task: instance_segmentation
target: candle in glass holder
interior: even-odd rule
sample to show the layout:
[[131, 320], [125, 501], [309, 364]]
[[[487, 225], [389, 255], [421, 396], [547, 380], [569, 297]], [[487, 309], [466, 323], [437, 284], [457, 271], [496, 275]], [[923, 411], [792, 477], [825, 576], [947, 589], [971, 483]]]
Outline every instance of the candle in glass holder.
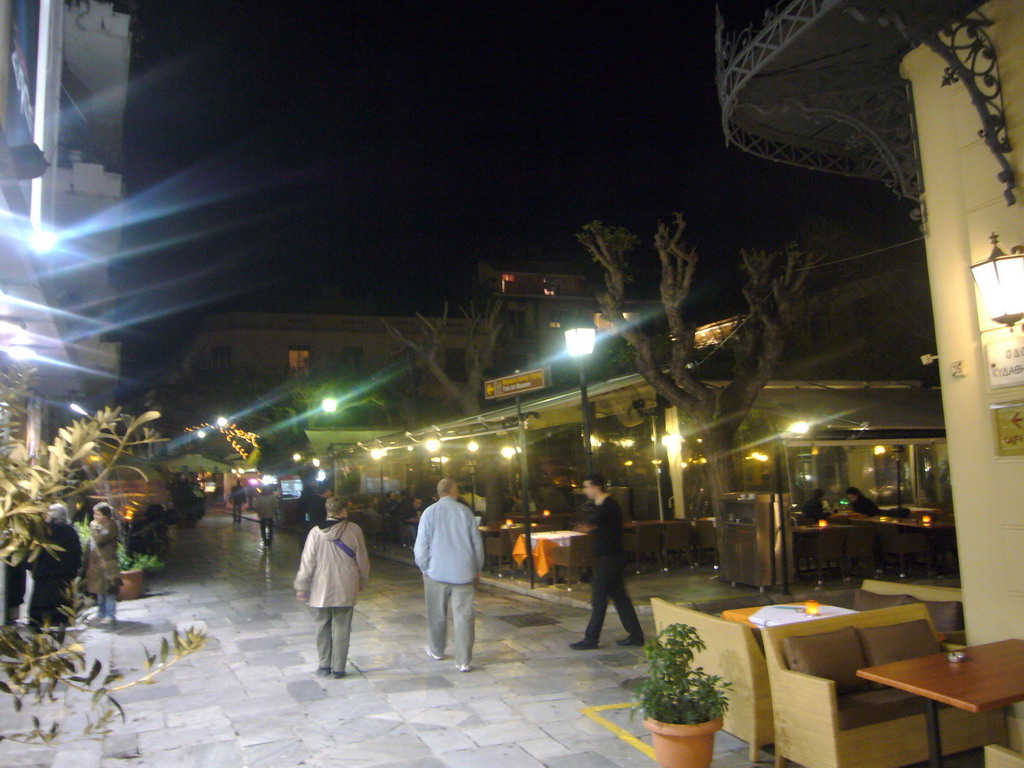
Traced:
[[550, 510], [543, 510], [543, 516], [545, 517], [549, 517], [551, 514]]
[[819, 615], [820, 611], [820, 605], [818, 601], [813, 600], [809, 600], [805, 602], [805, 614], [811, 616], [815, 615]]
[[922, 515], [921, 520], [922, 524], [926, 525], [930, 524], [932, 520], [931, 516], [927, 515]]
[[512, 527], [513, 525], [513, 520], [511, 519], [506, 519], [506, 521], [505, 522], [507, 527]]
[[818, 526], [819, 528], [823, 528], [827, 527], [828, 523], [826, 519], [820, 519], [818, 522]]

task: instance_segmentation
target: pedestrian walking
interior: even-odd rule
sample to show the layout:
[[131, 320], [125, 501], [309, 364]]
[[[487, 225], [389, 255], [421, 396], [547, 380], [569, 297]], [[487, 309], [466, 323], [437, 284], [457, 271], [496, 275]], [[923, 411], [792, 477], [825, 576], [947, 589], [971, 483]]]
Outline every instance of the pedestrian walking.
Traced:
[[584, 639], [570, 645], [573, 650], [588, 650], [597, 648], [605, 617], [609, 597], [613, 600], [620, 619], [628, 636], [616, 642], [621, 646], [643, 646], [644, 635], [633, 605], [626, 591], [624, 581], [625, 558], [621, 508], [605, 489], [605, 480], [599, 475], [593, 474], [584, 479], [583, 492], [590, 502], [591, 509], [589, 519], [580, 529], [593, 534], [594, 558], [591, 586], [592, 614], [585, 631]]
[[475, 518], [467, 507], [457, 501], [459, 493], [456, 481], [444, 477], [437, 486], [438, 500], [424, 511], [420, 519], [414, 547], [415, 560], [423, 575], [429, 637], [426, 653], [435, 660], [443, 660], [446, 650], [449, 607], [454, 625], [456, 666], [461, 673], [470, 671], [475, 633], [474, 597], [484, 560], [483, 544]]
[[232, 505], [233, 523], [240, 523], [242, 519], [242, 513], [243, 507], [246, 501], [246, 491], [241, 481], [236, 481], [235, 485], [230, 492], [230, 498]]
[[78, 534], [69, 521], [69, 511], [63, 504], [57, 503], [50, 506], [45, 517], [49, 530], [51, 543], [59, 547], [59, 551], [44, 549], [31, 566], [34, 584], [29, 606], [29, 615], [31, 623], [36, 626], [61, 626], [69, 623], [72, 600], [71, 590], [73, 581], [80, 571], [82, 560], [82, 548]]
[[93, 507], [93, 521], [90, 525], [90, 536], [83, 559], [85, 571], [85, 590], [96, 596], [99, 622], [105, 625], [116, 625], [116, 601], [121, 582], [117, 556], [118, 538], [118, 528], [113, 516], [113, 509], [105, 502], [100, 502]]
[[294, 586], [298, 600], [308, 601], [317, 622], [316, 642], [319, 658], [318, 675], [338, 679], [345, 676], [353, 611], [358, 595], [367, 585], [370, 567], [363, 534], [359, 526], [347, 519], [347, 508], [339, 500], [331, 499], [327, 506], [325, 521], [313, 527], [306, 538]]
[[273, 527], [279, 507], [279, 500], [276, 490], [270, 486], [261, 486], [254, 502], [255, 511], [259, 519], [262, 542], [267, 547], [271, 546], [273, 537]]

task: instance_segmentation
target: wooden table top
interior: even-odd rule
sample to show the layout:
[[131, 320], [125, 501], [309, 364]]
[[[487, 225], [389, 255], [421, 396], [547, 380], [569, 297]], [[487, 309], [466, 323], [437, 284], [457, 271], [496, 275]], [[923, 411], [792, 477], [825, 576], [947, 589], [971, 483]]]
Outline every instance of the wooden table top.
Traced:
[[942, 653], [858, 670], [857, 676], [906, 691], [975, 713], [1002, 707], [1024, 700], [1024, 640], [1012, 639], [963, 648], [967, 660], [957, 663], [948, 661], [946, 654]]

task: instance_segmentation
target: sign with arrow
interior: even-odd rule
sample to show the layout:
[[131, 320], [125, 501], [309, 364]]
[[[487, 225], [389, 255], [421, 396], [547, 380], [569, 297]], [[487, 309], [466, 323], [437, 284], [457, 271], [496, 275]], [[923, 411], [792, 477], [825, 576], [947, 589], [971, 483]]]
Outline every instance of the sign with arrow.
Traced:
[[484, 385], [484, 397], [488, 400], [523, 394], [533, 391], [543, 389], [548, 385], [548, 378], [545, 368], [521, 372], [508, 376], [486, 381]]
[[997, 445], [997, 455], [1004, 456], [1024, 456], [1024, 404], [1018, 405], [997, 406], [993, 408], [996, 427]]

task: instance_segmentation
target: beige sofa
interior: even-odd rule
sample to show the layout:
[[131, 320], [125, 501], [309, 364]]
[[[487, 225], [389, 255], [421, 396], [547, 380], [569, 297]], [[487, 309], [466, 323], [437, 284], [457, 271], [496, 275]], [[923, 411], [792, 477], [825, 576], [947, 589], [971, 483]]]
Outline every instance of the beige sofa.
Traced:
[[997, 745], [989, 745], [985, 747], [985, 768], [1024, 768], [1024, 754], [1018, 753]]
[[[931, 603], [946, 603], [953, 602], [962, 603], [962, 592], [960, 588], [910, 584], [906, 583], [865, 579], [860, 588], [871, 593], [887, 595], [907, 595], [915, 599]], [[960, 630], [955, 631], [939, 626], [947, 643], [962, 645], [966, 643], [966, 631]], [[956, 614], [962, 621], [962, 607], [957, 609]]]
[[[792, 656], [794, 644], [786, 644], [787, 639], [827, 635], [833, 639], [839, 630], [876, 628], [912, 622], [925, 631], [928, 641], [934, 643], [934, 628], [925, 604], [918, 603], [763, 629], [762, 635], [773, 703], [775, 734], [776, 767], [785, 766], [790, 760], [808, 768], [894, 768], [927, 760], [928, 753], [923, 702], [893, 689], [866, 690], [856, 693], [841, 690], [835, 680], [791, 670], [787, 653]], [[999, 710], [974, 715], [950, 706], [940, 710], [943, 753], [950, 754], [976, 747], [1005, 743], [1005, 718]], [[831, 658], [848, 659], [845, 654], [832, 653]], [[806, 647], [808, 641], [796, 641]]]
[[761, 747], [772, 743], [774, 736], [772, 702], [765, 659], [753, 629], [749, 626], [685, 608], [654, 597], [651, 601], [656, 628], [659, 632], [667, 626], [678, 623], [693, 626], [707, 646], [706, 650], [697, 655], [696, 660], [708, 673], [719, 675], [732, 684], [728, 695], [729, 707], [724, 717], [724, 730], [749, 743], [751, 762], [758, 762]]

